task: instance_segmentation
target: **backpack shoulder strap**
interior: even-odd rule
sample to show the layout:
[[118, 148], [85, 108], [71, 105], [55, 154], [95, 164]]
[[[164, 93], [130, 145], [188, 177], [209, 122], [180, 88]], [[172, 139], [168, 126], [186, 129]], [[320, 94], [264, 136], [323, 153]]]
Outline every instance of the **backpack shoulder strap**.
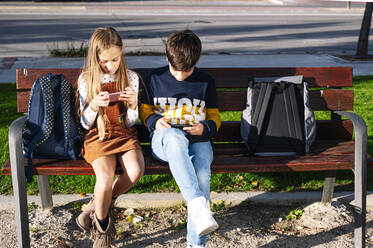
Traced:
[[247, 144], [250, 148], [250, 154], [254, 154], [255, 151], [257, 146], [263, 135], [262, 128], [263, 130], [264, 121], [270, 100], [271, 100], [272, 92], [272, 84], [270, 83], [262, 83], [260, 88], [259, 93], [258, 99], [256, 104], [253, 116], [253, 120], [252, 123], [257, 129], [256, 135], [251, 136], [249, 140], [248, 138]]
[[298, 140], [302, 140], [302, 133], [301, 129], [300, 122], [298, 107], [296, 99], [296, 96], [294, 88], [294, 84], [282, 82], [283, 83], [288, 85], [284, 88], [283, 94], [285, 106], [285, 110], [287, 119], [289, 134], [290, 137], [294, 137]]
[[256, 125], [258, 130], [258, 134], [261, 134], [262, 132], [263, 125], [265, 116], [266, 116], [267, 111], [268, 107], [272, 94], [272, 85], [269, 83], [265, 83], [262, 85], [266, 87], [261, 87], [260, 92], [260, 97], [262, 94], [262, 99], [259, 100], [262, 100], [258, 102], [258, 103], [262, 102], [261, 103], [258, 109], [258, 105], [257, 103], [256, 107], [255, 111], [259, 111], [259, 113], [255, 112], [254, 115], [254, 116], [258, 116], [257, 119]]
[[37, 146], [46, 141], [50, 136], [54, 129], [55, 112], [54, 97], [54, 91], [55, 87], [54, 83], [52, 79], [52, 74], [49, 73], [41, 79], [41, 85], [44, 103], [44, 118], [43, 122], [42, 127], [43, 138], [42, 139]]
[[63, 117], [64, 139], [65, 140], [64, 145], [65, 149], [71, 158], [75, 158], [75, 155], [73, 150], [69, 148], [70, 140], [72, 140], [72, 132], [71, 128], [72, 122], [76, 121], [71, 118], [72, 116], [71, 109], [74, 108], [73, 103], [74, 105], [73, 96], [73, 92], [71, 83], [67, 80], [63, 74], [59, 74], [58, 77], [61, 96], [58, 101], [61, 101], [62, 113]]

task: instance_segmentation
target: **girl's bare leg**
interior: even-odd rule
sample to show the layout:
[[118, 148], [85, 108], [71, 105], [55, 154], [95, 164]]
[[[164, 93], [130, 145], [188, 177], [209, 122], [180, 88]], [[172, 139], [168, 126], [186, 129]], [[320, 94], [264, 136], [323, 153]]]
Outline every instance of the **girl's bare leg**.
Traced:
[[120, 195], [126, 192], [140, 179], [144, 172], [144, 161], [143, 154], [141, 150], [131, 150], [118, 156], [123, 172], [115, 181], [113, 185], [112, 196], [116, 198]]
[[114, 175], [116, 166], [116, 155], [107, 156], [101, 157], [93, 161], [92, 166], [94, 170], [96, 177], [96, 182], [94, 191], [95, 199], [95, 212], [98, 219], [103, 219], [107, 216], [111, 201], [112, 197], [112, 188], [114, 179]]

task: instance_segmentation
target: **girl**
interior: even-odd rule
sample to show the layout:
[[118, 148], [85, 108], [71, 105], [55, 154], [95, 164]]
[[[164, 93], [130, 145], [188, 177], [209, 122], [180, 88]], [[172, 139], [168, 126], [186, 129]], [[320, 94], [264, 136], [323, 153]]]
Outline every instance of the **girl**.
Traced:
[[[92, 165], [96, 178], [93, 198], [76, 220], [79, 227], [86, 231], [91, 231], [91, 237], [94, 241], [93, 247], [110, 247], [115, 233], [114, 225], [110, 211], [116, 198], [121, 194], [127, 191], [137, 182], [144, 172], [144, 160], [141, 148], [137, 139], [136, 129], [132, 127], [137, 121], [138, 116], [137, 99], [139, 84], [139, 79], [136, 73], [126, 68], [123, 52], [123, 46], [122, 39], [113, 27], [97, 28], [90, 39], [86, 65], [78, 80], [78, 87], [82, 127], [90, 131], [84, 136], [84, 144], [82, 154], [85, 160]], [[118, 160], [124, 172], [114, 181], [115, 171]], [[109, 101], [109, 93], [121, 92], [117, 101]]]

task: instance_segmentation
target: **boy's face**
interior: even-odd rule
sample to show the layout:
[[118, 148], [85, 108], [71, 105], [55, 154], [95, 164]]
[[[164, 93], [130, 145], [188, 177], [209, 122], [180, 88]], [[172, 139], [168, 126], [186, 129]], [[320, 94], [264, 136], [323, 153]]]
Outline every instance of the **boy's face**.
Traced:
[[100, 66], [104, 73], [112, 74], [116, 73], [119, 67], [122, 56], [122, 49], [119, 47], [115, 46], [111, 46], [111, 47], [107, 49], [102, 51], [98, 56], [99, 58], [99, 62]]
[[171, 73], [178, 81], [182, 81], [188, 77], [192, 74], [194, 70], [194, 66], [188, 71], [179, 71], [175, 70], [175, 68], [171, 65], [169, 61], [167, 60], [169, 65], [169, 69]]

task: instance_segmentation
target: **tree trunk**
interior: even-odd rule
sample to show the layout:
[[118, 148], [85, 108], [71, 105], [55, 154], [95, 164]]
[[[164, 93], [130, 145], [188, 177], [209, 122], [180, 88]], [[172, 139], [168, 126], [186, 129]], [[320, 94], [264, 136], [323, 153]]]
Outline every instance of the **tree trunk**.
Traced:
[[367, 2], [361, 27], [359, 37], [356, 54], [358, 56], [367, 56], [368, 54], [368, 49], [369, 35], [371, 23], [373, 7], [373, 2]]

